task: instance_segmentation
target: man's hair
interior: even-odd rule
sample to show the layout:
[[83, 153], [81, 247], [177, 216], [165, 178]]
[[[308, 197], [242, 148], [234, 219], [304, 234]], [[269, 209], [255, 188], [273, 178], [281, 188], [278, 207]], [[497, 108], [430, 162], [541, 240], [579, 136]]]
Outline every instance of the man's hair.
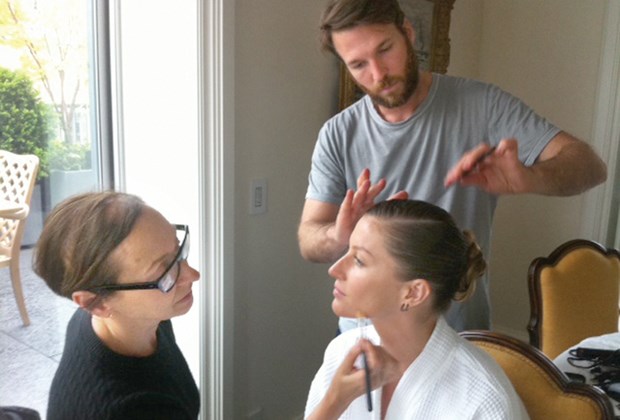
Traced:
[[400, 30], [404, 32], [404, 14], [397, 0], [330, 0], [322, 15], [320, 23], [320, 39], [323, 50], [329, 51], [338, 56], [333, 44], [332, 36], [334, 32], [353, 28], [360, 25], [381, 24], [388, 24], [392, 23]]

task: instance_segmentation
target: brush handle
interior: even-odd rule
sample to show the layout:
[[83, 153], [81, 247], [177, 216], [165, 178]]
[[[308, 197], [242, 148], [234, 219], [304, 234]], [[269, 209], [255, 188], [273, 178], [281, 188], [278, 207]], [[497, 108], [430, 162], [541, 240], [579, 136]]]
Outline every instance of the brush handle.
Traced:
[[369, 367], [367, 362], [366, 353], [362, 351], [362, 359], [364, 367], [365, 372], [366, 390], [367, 404], [368, 410], [370, 413], [373, 409], [372, 405], [371, 390], [371, 383], [370, 372]]
[[474, 169], [488, 157], [495, 152], [497, 146], [493, 146], [486, 152], [477, 159], [473, 165], [470, 170], [466, 171], [463, 172], [461, 177], [464, 177], [468, 175], [474, 171]]

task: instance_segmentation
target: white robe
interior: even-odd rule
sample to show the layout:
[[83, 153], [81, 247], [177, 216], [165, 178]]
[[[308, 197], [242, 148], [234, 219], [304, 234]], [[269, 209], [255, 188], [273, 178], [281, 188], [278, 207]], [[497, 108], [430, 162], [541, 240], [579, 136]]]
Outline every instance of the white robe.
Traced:
[[[386, 420], [425, 419], [455, 420], [480, 419], [504, 419], [517, 420], [529, 418], [523, 404], [503, 371], [490, 356], [461, 337], [440, 316], [434, 331], [422, 352], [403, 374], [394, 392], [386, 414]], [[323, 398], [332, 381], [333, 376], [352, 346], [357, 342], [359, 335], [358, 330], [350, 330], [336, 337], [326, 348], [323, 364], [318, 371], [312, 383], [306, 405], [305, 417], [311, 414]], [[366, 419], [380, 420], [382, 388], [372, 392], [373, 412], [368, 412], [365, 394], [354, 400], [340, 418], [357, 420]], [[380, 344], [380, 339], [374, 327], [368, 326], [366, 333], [367, 338], [375, 344]]]

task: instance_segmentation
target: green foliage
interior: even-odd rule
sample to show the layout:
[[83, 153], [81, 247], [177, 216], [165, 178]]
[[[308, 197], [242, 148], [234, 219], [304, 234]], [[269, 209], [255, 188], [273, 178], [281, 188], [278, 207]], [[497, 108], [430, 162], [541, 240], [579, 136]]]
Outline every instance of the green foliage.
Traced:
[[90, 169], [90, 144], [69, 144], [60, 140], [55, 140], [50, 143], [48, 155], [48, 161], [50, 170], [66, 170], [64, 171]]
[[51, 110], [40, 100], [38, 92], [34, 89], [32, 81], [19, 71], [13, 71], [0, 67], [0, 148], [19, 154], [34, 154], [40, 158], [40, 166], [38, 178], [40, 179], [48, 176], [47, 149], [52, 127], [50, 123], [52, 114]]

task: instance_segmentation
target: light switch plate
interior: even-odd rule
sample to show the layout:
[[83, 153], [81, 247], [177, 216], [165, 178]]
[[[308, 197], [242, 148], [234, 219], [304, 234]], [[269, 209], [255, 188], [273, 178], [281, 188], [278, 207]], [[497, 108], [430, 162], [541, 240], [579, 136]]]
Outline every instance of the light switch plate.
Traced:
[[250, 188], [250, 192], [249, 213], [252, 215], [262, 214], [267, 212], [267, 180], [263, 178], [264, 179], [256, 179], [252, 180]]

